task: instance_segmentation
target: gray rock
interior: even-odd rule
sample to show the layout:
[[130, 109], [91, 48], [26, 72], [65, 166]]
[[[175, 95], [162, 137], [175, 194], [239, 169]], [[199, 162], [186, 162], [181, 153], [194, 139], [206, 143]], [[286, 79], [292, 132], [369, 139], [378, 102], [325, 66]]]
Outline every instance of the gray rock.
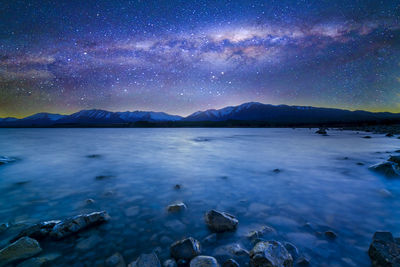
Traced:
[[55, 225], [61, 222], [62, 221], [56, 220], [50, 220], [52, 221], [47, 221], [38, 223], [31, 226], [21, 231], [16, 237], [11, 240], [11, 242], [14, 242], [20, 238], [25, 236], [30, 237], [35, 239], [39, 239], [39, 240], [48, 236]]
[[0, 234], [4, 232], [9, 228], [9, 224], [7, 223], [0, 223]]
[[80, 215], [67, 219], [56, 224], [50, 232], [50, 236], [55, 239], [60, 239], [70, 235], [78, 232], [88, 227], [108, 221], [109, 215], [104, 211], [99, 212], [95, 212], [88, 214]]
[[336, 239], [337, 235], [335, 232], [328, 230], [330, 231], [327, 231], [324, 233], [327, 238], [332, 239]]
[[299, 257], [299, 253], [297, 247], [291, 243], [289, 242], [284, 242], [284, 246], [286, 249], [291, 255], [293, 259], [297, 259]]
[[256, 230], [254, 230], [249, 232], [246, 237], [252, 240], [261, 238], [267, 234], [274, 233], [276, 233], [275, 229], [271, 228], [273, 227], [265, 226], [263, 226]]
[[15, 261], [29, 258], [43, 251], [38, 242], [34, 239], [27, 237], [22, 237], [13, 243], [0, 250], [0, 266], [4, 266], [9, 264]]
[[390, 161], [386, 161], [370, 166], [369, 168], [370, 170], [375, 172], [380, 173], [386, 176], [391, 177], [399, 176], [400, 174], [400, 169], [397, 163]]
[[197, 256], [190, 261], [190, 267], [219, 267], [219, 265], [217, 261], [214, 257], [208, 256]]
[[170, 212], [179, 212], [183, 211], [187, 209], [187, 207], [184, 203], [180, 202], [181, 203], [172, 204], [167, 207], [167, 211]]
[[270, 241], [266, 242], [258, 242], [250, 252], [251, 264], [255, 267], [293, 267], [293, 258], [283, 245], [279, 242], [275, 241]]
[[205, 214], [205, 221], [208, 226], [212, 231], [216, 232], [235, 231], [239, 222], [233, 215], [227, 213], [214, 210], [211, 210]]
[[368, 252], [370, 258], [372, 262], [372, 265], [377, 267], [380, 266], [389, 266], [387, 267], [396, 266], [400, 266], [400, 243], [395, 240], [390, 232], [375, 232], [372, 243], [370, 245]]
[[2, 165], [16, 161], [16, 158], [8, 157], [4, 156], [0, 156], [0, 165]]
[[80, 240], [76, 246], [77, 249], [82, 250], [88, 250], [93, 248], [99, 243], [102, 241], [102, 237], [101, 239], [98, 235], [93, 235], [89, 237], [84, 239]]
[[164, 260], [163, 267], [177, 267], [177, 264], [175, 260], [173, 259], [167, 259], [165, 262]]
[[235, 243], [232, 244], [224, 245], [216, 248], [213, 253], [213, 255], [227, 258], [239, 256], [247, 256], [250, 254], [249, 253], [246, 249], [242, 248], [239, 244]]
[[60, 257], [62, 255], [58, 253], [50, 253], [52, 254], [48, 254], [38, 257], [31, 258], [17, 265], [17, 267], [40, 267], [44, 265], [46, 266], [56, 259]]
[[171, 245], [170, 250], [171, 255], [174, 259], [179, 260], [179, 259], [190, 260], [195, 257], [199, 255], [201, 253], [200, 242], [195, 239], [191, 237], [184, 239], [176, 242]]
[[160, 261], [155, 253], [152, 253], [148, 254], [141, 254], [136, 260], [128, 265], [128, 267], [161, 267]]
[[320, 129], [315, 132], [315, 133], [323, 135], [327, 135], [327, 132], [325, 128], [318, 128]]
[[233, 259], [229, 259], [223, 263], [223, 267], [239, 267], [240, 265]]
[[105, 261], [105, 266], [110, 267], [126, 267], [126, 264], [123, 257], [120, 253], [117, 252], [112, 255], [113, 256], [108, 257]]
[[303, 256], [299, 258], [296, 261], [296, 265], [299, 266], [303, 267], [308, 266], [310, 265], [310, 261], [306, 258]]

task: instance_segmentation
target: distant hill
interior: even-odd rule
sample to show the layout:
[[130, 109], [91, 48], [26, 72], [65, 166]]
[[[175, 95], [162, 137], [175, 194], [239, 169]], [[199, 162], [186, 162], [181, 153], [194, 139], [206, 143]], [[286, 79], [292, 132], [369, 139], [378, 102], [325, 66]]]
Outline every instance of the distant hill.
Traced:
[[94, 109], [90, 110], [83, 110], [69, 115], [65, 115], [46, 113], [39, 113], [22, 119], [10, 118], [0, 119], [0, 127], [202, 127], [224, 127], [245, 126], [254, 127], [309, 125], [342, 125], [365, 123], [373, 124], [388, 123], [400, 123], [400, 114], [384, 112], [376, 113], [364, 111], [352, 111], [340, 109], [311, 107], [312, 106], [299, 106], [277, 105], [264, 104], [256, 102], [249, 102], [241, 105], [196, 112], [186, 117], [177, 116], [161, 112], [143, 111], [110, 112], [110, 111]]

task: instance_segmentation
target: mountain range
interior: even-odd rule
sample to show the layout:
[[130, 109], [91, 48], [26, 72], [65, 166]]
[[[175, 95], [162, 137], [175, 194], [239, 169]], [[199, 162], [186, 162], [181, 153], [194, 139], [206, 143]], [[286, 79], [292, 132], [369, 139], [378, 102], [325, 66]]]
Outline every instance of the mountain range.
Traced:
[[205, 122], [216, 124], [224, 122], [261, 122], [271, 125], [285, 126], [292, 125], [333, 124], [365, 123], [363, 122], [374, 123], [390, 122], [400, 123], [400, 113], [381, 112], [377, 113], [364, 111], [352, 111], [340, 109], [305, 106], [272, 105], [255, 102], [250, 102], [235, 106], [231, 106], [220, 109], [212, 109], [204, 111], [198, 111], [186, 117], [182, 117], [177, 115], [171, 115], [163, 112], [141, 111], [112, 112], [98, 109], [84, 110], [68, 115], [45, 113], [38, 113], [21, 119], [11, 118], [0, 118], [0, 127], [63, 127], [96, 126], [133, 126], [137, 125], [144, 126], [148, 125], [155, 126], [162, 123], [165, 127], [167, 121], [169, 126], [198, 126]]

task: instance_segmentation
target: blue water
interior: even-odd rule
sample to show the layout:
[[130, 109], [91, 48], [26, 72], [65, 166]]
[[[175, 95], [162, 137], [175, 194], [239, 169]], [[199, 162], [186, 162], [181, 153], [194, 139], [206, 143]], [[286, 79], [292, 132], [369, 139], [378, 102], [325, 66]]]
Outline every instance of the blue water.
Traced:
[[[321, 136], [314, 133], [315, 129], [201, 129], [0, 129], [0, 155], [19, 158], [16, 162], [0, 166], [0, 222], [10, 222], [13, 227], [0, 236], [0, 245], [4, 246], [7, 239], [29, 224], [44, 220], [65, 218], [77, 214], [106, 209], [112, 218], [110, 222], [61, 241], [41, 243], [45, 253], [55, 252], [62, 255], [54, 262], [54, 266], [95, 266], [116, 252], [121, 253], [128, 264], [142, 253], [156, 250], [161, 260], [168, 259], [168, 249], [171, 242], [186, 236], [192, 236], [200, 240], [210, 234], [204, 223], [203, 216], [207, 210], [214, 208], [232, 213], [240, 220], [238, 230], [232, 234], [219, 235], [217, 244], [203, 245], [204, 254], [212, 255], [223, 245], [237, 243], [249, 251], [252, 247], [244, 235], [260, 226], [267, 225], [276, 229], [276, 233], [269, 238], [293, 243], [303, 255], [309, 258], [313, 266], [369, 266], [368, 247], [374, 232], [378, 230], [388, 230], [400, 236], [400, 180], [386, 178], [368, 171], [368, 166], [383, 160], [400, 148], [400, 140], [375, 134], [372, 139], [362, 139], [365, 134], [351, 131], [329, 131], [329, 136]], [[166, 206], [177, 201], [183, 201], [189, 209], [179, 216], [166, 213]], [[96, 247], [79, 248], [78, 244], [90, 236], [96, 236]], [[320, 231], [333, 230], [339, 236], [334, 240], [328, 240]], [[182, 184], [182, 190], [174, 190], [174, 184]], [[381, 189], [387, 189], [392, 195], [382, 194]], [[95, 200], [93, 204], [85, 203], [88, 198]], [[86, 157], [94, 154], [99, 156], [94, 158]], [[107, 176], [97, 180], [96, 176]], [[274, 172], [278, 168], [282, 171]]]

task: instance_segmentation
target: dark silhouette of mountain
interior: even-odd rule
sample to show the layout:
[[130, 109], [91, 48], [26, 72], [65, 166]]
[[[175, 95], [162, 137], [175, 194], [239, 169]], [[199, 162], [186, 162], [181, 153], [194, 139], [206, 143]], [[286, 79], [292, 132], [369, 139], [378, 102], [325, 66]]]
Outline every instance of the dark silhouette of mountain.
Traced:
[[353, 111], [330, 108], [320, 108], [308, 106], [299, 106], [277, 105], [264, 104], [256, 102], [250, 102], [237, 106], [231, 106], [216, 110], [212, 109], [204, 111], [198, 111], [184, 118], [176, 115], [171, 115], [161, 112], [142, 111], [112, 112], [104, 110], [83, 110], [69, 115], [65, 115], [45, 113], [39, 113], [22, 119], [8, 118], [0, 119], [0, 127], [233, 127], [237, 126], [242, 127], [294, 126], [325, 125], [343, 125], [369, 123], [367, 124], [400, 123], [400, 114], [384, 112], [376, 113], [364, 111]]

